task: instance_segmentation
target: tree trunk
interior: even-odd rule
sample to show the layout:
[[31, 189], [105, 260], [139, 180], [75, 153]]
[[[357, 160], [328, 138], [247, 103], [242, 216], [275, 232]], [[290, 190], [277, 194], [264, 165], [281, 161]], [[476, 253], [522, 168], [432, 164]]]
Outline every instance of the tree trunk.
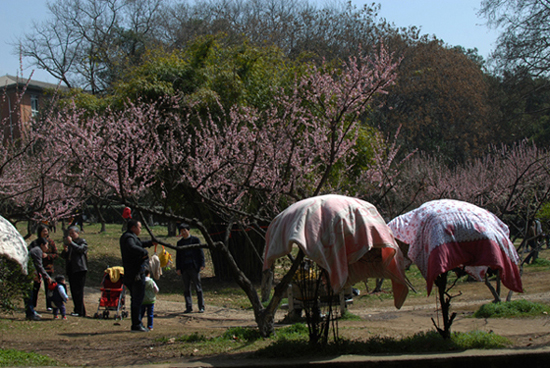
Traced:
[[442, 330], [436, 323], [432, 317], [432, 321], [435, 325], [436, 329], [444, 339], [449, 339], [451, 336], [451, 330], [450, 328], [455, 317], [456, 317], [456, 313], [453, 313], [449, 318], [450, 304], [451, 298], [448, 294], [446, 289], [447, 285], [447, 271], [446, 273], [441, 274], [436, 278], [435, 283], [438, 289], [439, 297], [441, 308], [443, 323], [444, 328]]
[[263, 303], [268, 301], [271, 293], [272, 285], [274, 280], [274, 276], [273, 267], [263, 272], [262, 276], [261, 293], [261, 302]]
[[106, 222], [103, 215], [101, 210], [99, 204], [94, 201], [94, 207], [96, 212], [98, 216], [99, 221], [101, 224], [101, 228], [100, 232], [102, 233], [106, 232]]

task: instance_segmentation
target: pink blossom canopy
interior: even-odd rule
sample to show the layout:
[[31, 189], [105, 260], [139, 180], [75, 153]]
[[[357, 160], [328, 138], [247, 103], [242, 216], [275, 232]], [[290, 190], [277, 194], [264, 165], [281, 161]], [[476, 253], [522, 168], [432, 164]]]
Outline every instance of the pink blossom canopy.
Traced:
[[264, 258], [264, 269], [268, 269], [276, 259], [286, 255], [291, 252], [293, 244], [298, 245], [307, 256], [328, 272], [333, 292], [339, 292], [342, 288], [371, 277], [388, 278], [392, 280], [394, 303], [397, 308], [401, 307], [408, 293], [404, 273], [404, 258], [389, 229], [375, 207], [370, 203], [354, 198], [337, 195], [326, 195], [310, 198], [297, 202], [286, 209], [273, 220], [267, 231]]
[[488, 267], [500, 270], [502, 282], [508, 289], [522, 293], [522, 286], [518, 268], [519, 258], [515, 248], [509, 238], [509, 229], [503, 222], [490, 212], [467, 202], [446, 199], [427, 202], [418, 208], [394, 219], [388, 225], [397, 239], [410, 245], [408, 256], [415, 263], [426, 280], [428, 294], [430, 293], [435, 279], [438, 275], [458, 267], [465, 266], [465, 270], [478, 280], [482, 280]]

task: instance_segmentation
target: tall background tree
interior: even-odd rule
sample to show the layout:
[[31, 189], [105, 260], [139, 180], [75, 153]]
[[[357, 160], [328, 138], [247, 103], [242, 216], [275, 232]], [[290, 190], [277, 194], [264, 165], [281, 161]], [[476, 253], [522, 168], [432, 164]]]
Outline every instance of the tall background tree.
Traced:
[[35, 23], [30, 33], [23, 36], [18, 42], [17, 47], [21, 50], [22, 56], [30, 58], [36, 66], [47, 71], [56, 78], [62, 81], [69, 87], [80, 87], [95, 94], [105, 92], [123, 68], [139, 62], [140, 56], [150, 44], [154, 44], [153, 32], [155, 28], [153, 24], [163, 0], [57, 0], [47, 4], [52, 17], [41, 23]]
[[492, 58], [500, 70], [513, 70], [519, 67], [528, 69], [531, 74], [538, 76], [548, 76], [550, 69], [550, 62], [548, 55], [550, 48], [548, 41], [550, 34], [548, 26], [550, 22], [550, 8], [547, 0], [482, 0], [479, 14], [486, 18], [489, 26], [503, 30], [497, 41], [496, 48], [492, 54]]

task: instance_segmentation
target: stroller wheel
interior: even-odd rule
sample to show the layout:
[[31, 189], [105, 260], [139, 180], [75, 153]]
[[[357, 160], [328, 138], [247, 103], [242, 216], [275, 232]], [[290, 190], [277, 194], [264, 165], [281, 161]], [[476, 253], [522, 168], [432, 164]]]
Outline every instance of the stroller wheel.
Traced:
[[99, 319], [100, 317], [99, 313], [96, 312], [93, 317], [96, 319]]
[[103, 319], [108, 319], [109, 317], [109, 311], [105, 310], [103, 313]]

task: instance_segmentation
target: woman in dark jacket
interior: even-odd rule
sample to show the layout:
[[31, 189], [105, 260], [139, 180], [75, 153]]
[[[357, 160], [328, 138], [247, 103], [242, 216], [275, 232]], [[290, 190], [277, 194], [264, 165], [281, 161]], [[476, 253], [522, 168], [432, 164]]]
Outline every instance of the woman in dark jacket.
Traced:
[[[50, 278], [53, 277], [54, 271], [54, 260], [58, 257], [57, 248], [54, 241], [49, 236], [49, 227], [44, 224], [40, 224], [37, 229], [37, 238], [43, 238], [47, 241], [48, 245], [48, 250], [45, 252], [46, 256], [42, 260], [43, 266]], [[34, 306], [36, 309], [37, 303], [38, 293], [41, 283], [35, 281], [34, 286], [34, 290], [33, 299]], [[48, 296], [48, 292], [47, 287], [44, 287], [46, 296], [46, 306], [48, 311], [52, 311], [52, 302]]]
[[88, 246], [85, 239], [79, 237], [79, 228], [75, 226], [71, 226], [68, 230], [68, 236], [65, 238], [64, 247], [62, 254], [66, 261], [66, 270], [74, 306], [74, 312], [70, 315], [84, 317], [86, 316], [84, 301], [84, 289], [87, 271], [87, 254]]

